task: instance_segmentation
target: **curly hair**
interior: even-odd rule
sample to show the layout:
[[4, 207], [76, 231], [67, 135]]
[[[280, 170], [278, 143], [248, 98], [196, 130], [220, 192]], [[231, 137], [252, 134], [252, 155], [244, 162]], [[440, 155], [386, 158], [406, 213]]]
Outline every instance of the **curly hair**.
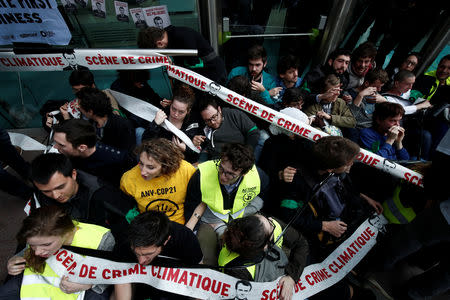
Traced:
[[228, 223], [227, 228], [222, 237], [223, 241], [228, 249], [229, 250], [237, 253], [244, 258], [253, 258], [264, 252], [264, 248], [267, 244], [270, 238], [265, 231], [263, 224], [256, 214], [241, 218], [235, 219]]
[[220, 157], [222, 161], [229, 161], [231, 164], [234, 170], [242, 169], [241, 174], [244, 175], [254, 166], [255, 160], [253, 152], [249, 146], [243, 144], [235, 143], [225, 144], [222, 150]]
[[[72, 231], [76, 228], [77, 223], [73, 221], [68, 213], [63, 208], [55, 206], [43, 206], [30, 213], [30, 215], [23, 220], [22, 226], [16, 236], [19, 244], [25, 244], [28, 238], [40, 236], [59, 236], [61, 237]], [[45, 266], [45, 262], [46, 258], [35, 255], [34, 251], [31, 247], [26, 250], [24, 255], [28, 267], [36, 273], [43, 273]]]
[[298, 69], [299, 65], [299, 60], [296, 56], [289, 54], [290, 55], [282, 56], [279, 60], [277, 66], [277, 73], [280, 74], [285, 74], [290, 68]]
[[150, 140], [144, 141], [136, 150], [136, 154], [140, 155], [145, 152], [148, 156], [152, 157], [155, 161], [161, 164], [161, 175], [166, 176], [170, 175], [176, 172], [179, 168], [184, 156], [181, 150], [170, 141], [164, 138], [156, 138]]

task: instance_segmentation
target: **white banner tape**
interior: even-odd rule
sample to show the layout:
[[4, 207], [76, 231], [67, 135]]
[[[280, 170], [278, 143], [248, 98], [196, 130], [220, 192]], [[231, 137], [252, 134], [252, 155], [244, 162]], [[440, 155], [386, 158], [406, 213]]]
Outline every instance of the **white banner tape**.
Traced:
[[35, 140], [23, 134], [18, 133], [8, 132], [9, 135], [11, 140], [12, 145], [16, 146], [22, 149], [22, 150], [31, 151], [44, 151], [46, 150], [46, 146]]
[[[100, 70], [131, 69], [149, 69], [165, 66], [169, 76], [186, 83], [198, 89], [216, 96], [234, 106], [246, 112], [303, 137], [314, 141], [327, 134], [311, 126], [240, 95], [203, 76], [184, 68], [169, 64], [169, 58], [150, 50], [139, 49], [135, 50], [118, 50], [108, 49], [104, 50], [94, 49], [81, 49], [74, 52], [77, 56], [77, 62], [91, 69]], [[50, 55], [16, 55], [6, 52], [0, 54], [0, 71], [41, 71], [62, 70], [62, 65], [55, 66], [51, 63], [45, 63], [44, 59]], [[423, 186], [422, 182], [423, 176], [419, 173], [364, 149], [361, 150], [357, 157], [358, 161], [386, 172], [419, 186]], [[52, 54], [49, 56], [63, 58], [61, 54]]]
[[[235, 285], [238, 280], [221, 272], [209, 269], [169, 268], [154, 266], [143, 266], [131, 263], [120, 263], [93, 257], [85, 257], [61, 248], [54, 255], [47, 259], [47, 263], [59, 276], [68, 275], [70, 281], [85, 284], [114, 284], [135, 282], [136, 283], [144, 283], [165, 291], [202, 299], [218, 299], [231, 298], [235, 296]], [[327, 257], [322, 263], [310, 265], [305, 268], [300, 279], [295, 285], [293, 299], [305, 299], [333, 285], [342, 279], [354, 268], [376, 243], [376, 237], [388, 222], [382, 215], [373, 217], [363, 222], [354, 233]], [[247, 296], [248, 299], [278, 299], [279, 291], [278, 279], [272, 282], [251, 282], [252, 288]], [[56, 282], [55, 287], [60, 283]]]
[[[156, 114], [160, 109], [154, 106], [149, 103], [144, 101], [122, 93], [112, 90], [106, 90], [116, 99], [120, 106], [124, 108], [135, 115], [149, 121], [153, 121]], [[181, 140], [191, 149], [197, 153], [200, 152], [198, 148], [194, 146], [194, 145], [190, 138], [183, 132], [177, 128], [171, 123], [166, 119], [163, 124], [163, 127], [175, 134]]]

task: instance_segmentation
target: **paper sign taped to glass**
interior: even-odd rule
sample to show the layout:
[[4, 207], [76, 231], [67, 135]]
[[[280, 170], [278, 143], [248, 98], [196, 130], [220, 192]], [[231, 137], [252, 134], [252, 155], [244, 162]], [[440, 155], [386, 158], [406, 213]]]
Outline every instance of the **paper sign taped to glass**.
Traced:
[[10, 45], [17, 42], [28, 43], [40, 43], [54, 45], [68, 45], [71, 39], [71, 34], [63, 18], [57, 8], [57, 4], [55, 0], [38, 1], [24, 1], [12, 0], [10, 1], [0, 1], [0, 45]]

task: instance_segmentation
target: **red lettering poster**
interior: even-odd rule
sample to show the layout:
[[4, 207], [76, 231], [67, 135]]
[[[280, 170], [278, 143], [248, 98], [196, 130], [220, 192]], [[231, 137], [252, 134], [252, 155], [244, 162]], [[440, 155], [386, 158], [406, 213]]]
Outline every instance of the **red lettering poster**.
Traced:
[[171, 24], [168, 12], [167, 7], [166, 5], [162, 5], [160, 6], [156, 6], [148, 7], [143, 9], [145, 17], [146, 23], [147, 21], [148, 26], [161, 28], [162, 29], [167, 27]]

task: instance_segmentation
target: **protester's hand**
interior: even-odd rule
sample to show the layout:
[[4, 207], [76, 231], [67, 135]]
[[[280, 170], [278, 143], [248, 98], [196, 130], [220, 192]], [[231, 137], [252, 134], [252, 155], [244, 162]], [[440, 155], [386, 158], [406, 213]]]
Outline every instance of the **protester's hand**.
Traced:
[[380, 215], [383, 211], [383, 207], [380, 203], [375, 200], [364, 194], [360, 194], [362, 198], [366, 200], [369, 205], [375, 210], [378, 215]]
[[429, 108], [432, 106], [430, 102], [429, 101], [425, 101], [423, 102], [422, 102], [416, 105], [418, 111], [419, 110]]
[[254, 90], [261, 92], [265, 91], [265, 90], [264, 86], [260, 83], [253, 80], [251, 82], [251, 88]]
[[340, 87], [333, 87], [326, 91], [325, 93], [321, 94], [318, 95], [319, 99], [326, 99], [331, 98], [335, 96], [339, 96], [342, 90]]
[[279, 172], [279, 176], [280, 180], [285, 181], [283, 182], [289, 183], [293, 181], [294, 176], [297, 171], [296, 168], [294, 168], [289, 166]]
[[368, 87], [363, 90], [359, 92], [360, 95], [364, 97], [365, 96], [375, 96], [375, 95], [377, 91], [376, 87]]
[[175, 136], [172, 137], [172, 142], [175, 143], [173, 144], [180, 148], [183, 152], [186, 151], [186, 144], [177, 137]]
[[344, 94], [343, 93], [342, 98], [346, 103], [349, 103], [353, 100], [351, 95], [349, 94]]
[[396, 141], [399, 133], [399, 126], [391, 126], [393, 127], [389, 128], [387, 135], [386, 143], [390, 144], [391, 145]]
[[316, 117], [324, 119], [329, 120], [331, 119], [331, 115], [328, 114], [323, 111], [319, 111], [316, 113]]
[[12, 256], [8, 261], [7, 266], [8, 274], [13, 276], [21, 274], [24, 270], [26, 266], [26, 259], [20, 256]]
[[59, 286], [62, 291], [67, 294], [72, 294], [74, 293], [83, 291], [92, 288], [92, 285], [88, 284], [81, 284], [75, 283], [68, 281], [68, 277], [67, 276], [63, 276], [62, 278]]
[[403, 139], [405, 135], [405, 129], [402, 127], [398, 126], [398, 133], [397, 137], [395, 141], [397, 144], [401, 144]]
[[378, 93], [376, 93], [375, 96], [375, 103], [378, 103], [387, 102], [387, 99], [380, 94]]
[[59, 108], [60, 111], [65, 121], [66, 120], [70, 119], [70, 116], [68, 111], [68, 107], [69, 103], [68, 102], [66, 103]]
[[291, 300], [293, 295], [293, 291], [295, 284], [295, 282], [292, 277], [286, 275], [279, 279], [279, 285], [281, 286], [280, 295], [280, 299], [283, 300]]
[[46, 126], [50, 128], [52, 128], [53, 124], [53, 117], [50, 113], [46, 113], [46, 119], [45, 126]]
[[206, 138], [205, 136], [199, 135], [195, 135], [193, 139], [193, 144], [199, 149], [201, 149], [201, 145], [204, 141]]
[[280, 87], [276, 87], [274, 88], [273, 88], [270, 90], [269, 91], [270, 96], [273, 97], [274, 97], [280, 93], [280, 91], [284, 88]]
[[157, 125], [161, 125], [167, 117], [166, 113], [162, 110], [159, 110], [156, 114], [154, 121]]
[[336, 237], [339, 237], [343, 235], [347, 229], [347, 224], [341, 221], [336, 220], [334, 221], [323, 221], [322, 224], [322, 230], [327, 232]]
[[172, 100], [169, 100], [164, 98], [161, 102], [160, 100], [160, 105], [165, 108], [166, 107], [170, 106], [172, 102]]

